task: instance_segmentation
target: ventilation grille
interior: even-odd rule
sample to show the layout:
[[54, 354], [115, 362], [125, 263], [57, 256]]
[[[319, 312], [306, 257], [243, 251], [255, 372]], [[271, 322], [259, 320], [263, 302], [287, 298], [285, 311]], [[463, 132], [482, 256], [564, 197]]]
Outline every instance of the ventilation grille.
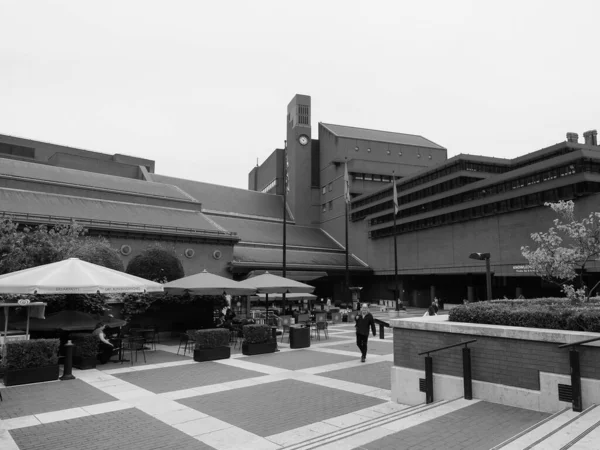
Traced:
[[572, 402], [572, 385], [558, 384], [558, 393], [559, 401], [570, 402]]
[[426, 380], [422, 378], [420, 378], [419, 381], [419, 391], [422, 392], [426, 392]]

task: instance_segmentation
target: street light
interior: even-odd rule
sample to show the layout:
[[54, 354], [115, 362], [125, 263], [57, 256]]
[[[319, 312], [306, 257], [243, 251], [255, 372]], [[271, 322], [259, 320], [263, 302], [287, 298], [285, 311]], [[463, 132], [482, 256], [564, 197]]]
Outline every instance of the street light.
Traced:
[[491, 254], [489, 253], [471, 253], [469, 256], [470, 259], [479, 260], [486, 260], [486, 273], [487, 295], [487, 299], [490, 300], [492, 299], [491, 276], [490, 262], [490, 258]]

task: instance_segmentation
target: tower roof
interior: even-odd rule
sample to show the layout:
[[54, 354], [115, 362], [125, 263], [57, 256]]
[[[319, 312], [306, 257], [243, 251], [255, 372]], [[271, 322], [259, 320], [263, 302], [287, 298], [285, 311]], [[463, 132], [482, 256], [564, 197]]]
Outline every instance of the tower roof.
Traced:
[[319, 124], [336, 136], [345, 138], [356, 139], [371, 141], [387, 142], [397, 144], [439, 149], [445, 149], [445, 148], [421, 136], [409, 134], [376, 130], [331, 124], [321, 123]]

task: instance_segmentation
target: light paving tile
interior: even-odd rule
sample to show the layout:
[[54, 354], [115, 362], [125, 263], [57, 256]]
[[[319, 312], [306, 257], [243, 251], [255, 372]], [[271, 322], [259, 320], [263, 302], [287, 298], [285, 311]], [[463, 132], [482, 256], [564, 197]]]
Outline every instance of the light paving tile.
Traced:
[[9, 430], [39, 425], [41, 422], [33, 415], [28, 415], [30, 416], [25, 416], [14, 418], [4, 420], [0, 422], [4, 429]]
[[346, 438], [319, 445], [319, 450], [351, 450], [387, 436], [393, 432], [380, 428], [373, 428], [361, 432]]
[[198, 391], [191, 388], [190, 389], [186, 389], [174, 391], [163, 393], [157, 394], [161, 397], [173, 400], [177, 400], [187, 398], [193, 397], [199, 395]]
[[104, 387], [99, 387], [99, 389], [106, 393], [111, 395], [126, 392], [128, 392], [135, 389], [139, 389], [134, 385], [130, 383], [125, 382], [116, 385], [112, 385]]
[[208, 417], [208, 415], [195, 410], [191, 408], [187, 408], [174, 411], [162, 412], [154, 415], [155, 418], [169, 425], [176, 425], [181, 424]]
[[391, 390], [381, 389], [375, 389], [377, 390], [366, 392], [364, 392], [363, 395], [384, 400], [390, 401], [391, 399]]
[[173, 427], [193, 437], [202, 435], [216, 431], [231, 428], [233, 427], [233, 425], [209, 416], [209, 417], [194, 420], [179, 424], [173, 425]]
[[371, 418], [364, 415], [360, 415], [356, 413], [350, 413], [331, 418], [324, 421], [323, 422], [340, 428], [344, 428], [348, 427], [371, 420]]
[[138, 409], [150, 415], [153, 415], [165, 412], [169, 412], [181, 410], [188, 408], [181, 404], [171, 400], [156, 398], [148, 398], [154, 401], [149, 402], [145, 402], [140, 404], [135, 405]]
[[391, 401], [387, 403], [383, 403], [370, 408], [374, 411], [382, 412], [384, 414], [389, 414], [397, 412], [408, 408], [410, 406], [403, 404], [398, 403]]
[[262, 364], [254, 363], [242, 358], [237, 359], [226, 359], [214, 361], [216, 363], [222, 364], [244, 369], [267, 374], [273, 374], [280, 373], [288, 371], [287, 369], [283, 369]]
[[88, 383], [88, 384], [101, 390], [107, 387], [117, 386], [122, 385], [130, 385], [130, 383], [124, 381], [118, 378], [111, 376], [111, 378], [107, 380], [102, 380], [94, 381], [82, 380], [84, 381]]
[[76, 378], [81, 380], [87, 383], [113, 380], [116, 378], [111, 375], [106, 373], [106, 371], [100, 371], [96, 369], [91, 369], [84, 371], [77, 371], [73, 368], [73, 374]]
[[78, 406], [77, 408], [73, 408], [45, 413], [37, 414], [35, 416], [39, 421], [40, 423], [45, 424], [60, 421], [82, 417], [89, 416], [90, 414]]
[[19, 448], [14, 440], [8, 430], [5, 430], [0, 427], [0, 449], [5, 450], [19, 450]]
[[443, 415], [456, 411], [465, 407], [470, 406], [478, 402], [478, 400], [470, 400], [459, 399], [430, 409], [389, 423], [383, 424], [382, 427], [393, 432], [398, 432], [437, 418]]
[[225, 391], [233, 389], [231, 388], [225, 384], [213, 384], [215, 385], [210, 385], [198, 387], [196, 388], [192, 388], [192, 390], [196, 392], [195, 396], [201, 395], [205, 395], [218, 392]]
[[317, 430], [310, 429], [309, 425], [277, 434], [265, 437], [266, 439], [279, 445], [284, 446], [292, 445], [293, 444], [322, 436], [325, 433], [322, 433]]
[[261, 379], [261, 377], [257, 377], [255, 378], [251, 378], [238, 380], [224, 383], [222, 383], [222, 385], [227, 387], [230, 389], [237, 389], [247, 387], [254, 386], [258, 384], [262, 384]]
[[371, 406], [370, 408], [362, 409], [364, 410], [355, 411], [354, 414], [356, 414], [367, 417], [368, 419], [372, 419], [381, 417], [385, 415], [386, 414], [380, 411], [375, 411]]
[[132, 406], [125, 402], [121, 401], [113, 401], [92, 405], [85, 406], [81, 408], [89, 414], [93, 415], [122, 410], [131, 408]]
[[281, 447], [259, 436], [237, 427], [233, 427], [216, 431], [195, 437], [200, 441], [218, 450], [234, 450], [243, 448], [246, 449], [277, 449]]
[[114, 393], [110, 395], [120, 400], [129, 400], [141, 397], [152, 397], [157, 395], [152, 392], [141, 388], [132, 388], [130, 391]]

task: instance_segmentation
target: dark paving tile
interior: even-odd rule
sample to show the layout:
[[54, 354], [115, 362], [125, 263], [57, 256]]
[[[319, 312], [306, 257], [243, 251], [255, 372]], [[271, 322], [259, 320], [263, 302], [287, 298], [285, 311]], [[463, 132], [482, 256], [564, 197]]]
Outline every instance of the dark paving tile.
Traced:
[[155, 393], [161, 393], [221, 383], [265, 375], [262, 373], [233, 367], [213, 362], [200, 362], [193, 364], [171, 367], [129, 372], [120, 374], [114, 374], [118, 378]]
[[328, 353], [305, 350], [293, 350], [295, 351], [274, 353], [250, 356], [243, 359], [251, 362], [291, 370], [299, 370], [307, 368], [320, 366], [348, 361], [356, 359], [352, 357], [339, 355]]
[[201, 450], [213, 448], [146, 414], [136, 409], [129, 409], [120, 411], [30, 427], [12, 430], [9, 432], [21, 450], [107, 450], [111, 449], [142, 450], [164, 450], [168, 449], [187, 450]]
[[[375, 339], [369, 339], [368, 344], [368, 354], [377, 355], [393, 354], [393, 341], [385, 342], [381, 342]], [[337, 350], [351, 351], [356, 352], [357, 356], [360, 356], [360, 352], [357, 347], [355, 342], [353, 342], [327, 347], [329, 348]]]
[[382, 389], [391, 390], [391, 368], [393, 364], [392, 362], [384, 361], [382, 362], [362, 365], [345, 369], [337, 370], [323, 373], [319, 373], [320, 376], [367, 385]]
[[547, 417], [549, 414], [486, 402], [479, 402], [475, 404], [424, 423], [361, 446], [360, 449], [376, 450], [437, 449], [487, 450], [517, 434]]
[[0, 419], [6, 419], [84, 406], [113, 401], [117, 399], [95, 388], [80, 380], [75, 380], [51, 382], [10, 387], [1, 390], [4, 402], [0, 402]]
[[107, 364], [98, 364], [96, 368], [99, 370], [110, 370], [125, 367], [155, 364], [178, 361], [190, 360], [193, 355], [188, 352], [186, 356], [183, 355], [183, 348], [180, 355], [170, 352], [157, 350], [145, 351], [146, 361], [144, 363], [144, 355], [140, 352], [138, 352], [136, 361], [135, 351], [133, 354], [133, 363], [132, 365], [130, 352], [125, 352], [122, 358], [129, 360], [122, 363], [118, 362], [115, 355]]
[[382, 400], [331, 388], [324, 387], [295, 380], [283, 380], [276, 382], [259, 385], [252, 388], [233, 390], [179, 400], [180, 403], [264, 437], [283, 432], [382, 403]]

